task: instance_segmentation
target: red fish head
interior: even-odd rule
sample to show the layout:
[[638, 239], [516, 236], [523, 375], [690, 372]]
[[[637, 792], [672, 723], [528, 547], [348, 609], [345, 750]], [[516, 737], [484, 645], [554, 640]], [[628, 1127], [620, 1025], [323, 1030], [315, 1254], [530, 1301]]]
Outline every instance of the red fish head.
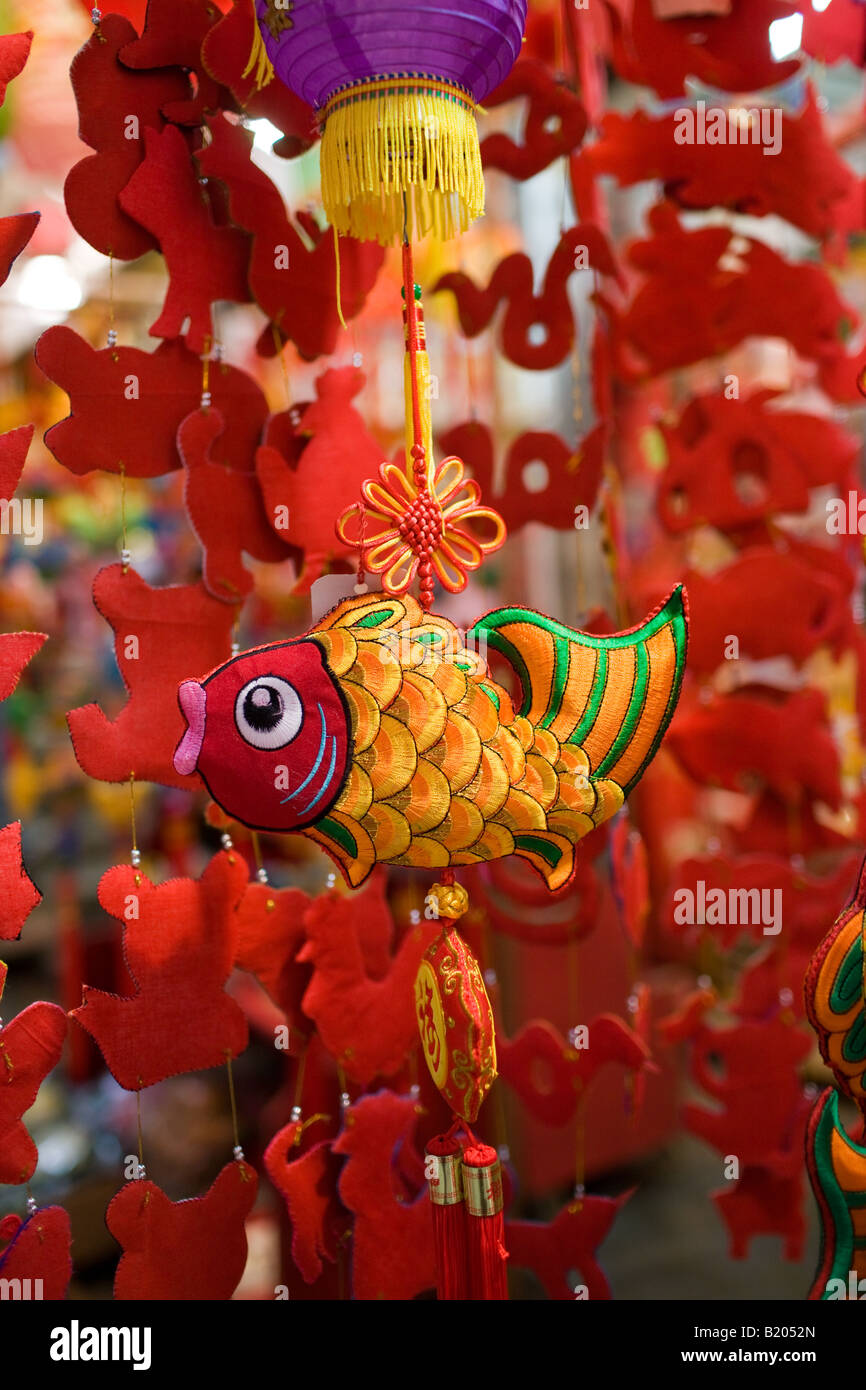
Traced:
[[212, 797], [229, 815], [252, 828], [282, 832], [302, 828], [320, 819], [336, 801], [345, 779], [349, 758], [349, 714], [343, 695], [325, 663], [321, 647], [310, 639], [260, 647], [229, 660], [201, 681], [187, 680], [179, 686], [178, 701], [189, 726], [174, 754], [174, 767], [182, 776], [198, 771]]

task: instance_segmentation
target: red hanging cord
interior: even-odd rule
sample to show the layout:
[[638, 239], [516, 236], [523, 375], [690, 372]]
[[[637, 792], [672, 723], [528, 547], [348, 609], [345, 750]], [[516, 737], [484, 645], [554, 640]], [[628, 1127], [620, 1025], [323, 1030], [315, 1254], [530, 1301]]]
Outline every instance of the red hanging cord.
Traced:
[[504, 1242], [504, 1221], [501, 1170], [496, 1151], [490, 1146], [478, 1143], [465, 1148], [463, 1156], [463, 1175], [465, 1199], [467, 1255], [469, 1289], [468, 1298], [472, 1300], [508, 1301], [508, 1293], [506, 1267], [507, 1253]]

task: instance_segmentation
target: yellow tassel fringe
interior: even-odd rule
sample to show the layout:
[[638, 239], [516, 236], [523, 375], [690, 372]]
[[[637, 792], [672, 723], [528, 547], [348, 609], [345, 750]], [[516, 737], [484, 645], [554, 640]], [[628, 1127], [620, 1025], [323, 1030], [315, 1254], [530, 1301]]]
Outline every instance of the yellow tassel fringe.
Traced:
[[255, 0], [253, 0], [253, 39], [249, 59], [242, 75], [246, 79], [254, 70], [254, 90], [258, 91], [264, 88], [274, 78], [274, 69], [268, 54], [261, 31], [255, 6]]
[[442, 241], [463, 232], [484, 210], [484, 188], [474, 104], [464, 91], [434, 78], [398, 76], [354, 85], [334, 95], [325, 109], [321, 153], [322, 197], [328, 219], [342, 233], [387, 245], [402, 242], [405, 233], [413, 241], [431, 232]]

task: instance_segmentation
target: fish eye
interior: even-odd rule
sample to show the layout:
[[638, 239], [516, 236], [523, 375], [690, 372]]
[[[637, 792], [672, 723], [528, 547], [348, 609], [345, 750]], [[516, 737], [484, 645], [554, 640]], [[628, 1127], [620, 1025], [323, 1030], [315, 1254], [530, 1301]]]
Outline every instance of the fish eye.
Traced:
[[249, 681], [240, 691], [235, 701], [235, 722], [239, 733], [248, 744], [260, 749], [276, 749], [284, 746], [295, 738], [301, 727], [303, 716], [301, 700], [295, 688], [282, 678], [268, 674]]

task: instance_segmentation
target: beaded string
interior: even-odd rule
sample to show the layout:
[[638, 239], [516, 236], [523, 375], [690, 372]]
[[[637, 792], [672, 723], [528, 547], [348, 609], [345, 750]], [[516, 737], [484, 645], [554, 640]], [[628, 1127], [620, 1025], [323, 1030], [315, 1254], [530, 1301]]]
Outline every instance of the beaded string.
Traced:
[[402, 249], [403, 287], [407, 327], [407, 349], [409, 354], [413, 444], [411, 450], [413, 474], [417, 495], [416, 502], [400, 524], [400, 530], [419, 556], [419, 601], [425, 611], [430, 611], [434, 598], [433, 569], [430, 555], [441, 533], [441, 514], [438, 502], [430, 492], [429, 462], [423, 439], [423, 428], [418, 387], [417, 362], [419, 343], [417, 300], [418, 289], [415, 283], [411, 243], [405, 238]]

